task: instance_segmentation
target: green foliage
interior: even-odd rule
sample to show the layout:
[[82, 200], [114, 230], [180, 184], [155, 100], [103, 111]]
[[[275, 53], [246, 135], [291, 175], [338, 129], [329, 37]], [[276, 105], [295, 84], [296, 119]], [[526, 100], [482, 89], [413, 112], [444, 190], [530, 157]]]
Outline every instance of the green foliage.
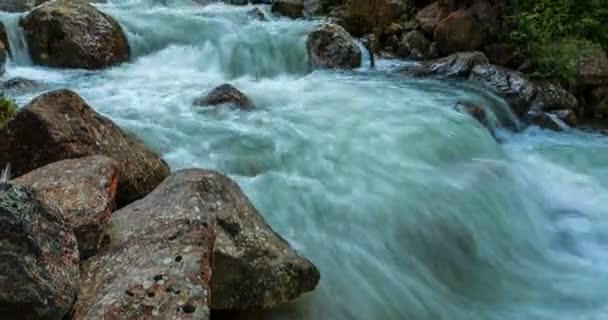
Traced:
[[608, 48], [608, 6], [605, 0], [580, 0], [576, 1], [568, 0], [522, 0], [517, 7], [513, 8], [513, 17], [516, 28], [511, 34], [511, 40], [523, 48], [526, 54], [531, 58], [538, 75], [542, 77], [556, 78], [565, 81], [571, 80], [574, 75], [574, 65], [578, 56], [597, 53]]
[[0, 93], [0, 126], [1, 128], [4, 124], [4, 123], [11, 119], [15, 114], [17, 110], [15, 103], [11, 98], [7, 97], [4, 93]]

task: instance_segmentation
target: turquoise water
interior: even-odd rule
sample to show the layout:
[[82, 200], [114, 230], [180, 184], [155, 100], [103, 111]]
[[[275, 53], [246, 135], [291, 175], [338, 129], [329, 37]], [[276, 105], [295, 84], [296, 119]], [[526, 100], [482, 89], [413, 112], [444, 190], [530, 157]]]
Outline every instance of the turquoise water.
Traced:
[[[163, 154], [173, 169], [192, 167], [214, 168], [235, 178], [270, 224], [319, 267], [323, 278], [317, 290], [269, 314], [269, 319], [400, 319], [431, 320], [608, 319], [608, 186], [608, 138], [574, 130], [560, 133], [531, 128], [517, 134], [498, 129], [501, 145], [478, 122], [454, 110], [454, 105], [463, 99], [485, 106], [496, 126], [514, 122], [504, 102], [468, 83], [406, 78], [395, 71], [405, 62], [380, 60], [376, 71], [365, 67], [351, 72], [321, 71], [309, 72], [304, 43], [307, 32], [319, 23], [276, 19], [264, 22], [252, 20], [247, 13], [252, 7], [237, 7], [218, 4], [203, 6], [184, 1], [159, 3], [133, 0], [112, 2], [98, 6], [118, 19], [127, 31], [135, 54], [131, 62], [100, 72], [56, 70], [30, 66], [24, 46], [14, 46], [15, 61], [8, 66], [6, 78], [20, 76], [45, 82], [48, 89], [68, 87], [78, 92], [95, 108]], [[258, 107], [256, 111], [195, 108], [191, 102], [198, 96], [227, 81], [251, 97]], [[21, 38], [15, 15], [0, 14], [9, 26], [12, 44]], [[24, 105], [40, 91], [15, 97]]]

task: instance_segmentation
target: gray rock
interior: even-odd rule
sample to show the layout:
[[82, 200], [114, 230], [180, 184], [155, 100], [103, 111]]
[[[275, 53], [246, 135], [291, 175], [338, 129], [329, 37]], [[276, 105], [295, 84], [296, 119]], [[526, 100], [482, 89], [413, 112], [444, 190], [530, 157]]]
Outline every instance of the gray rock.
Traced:
[[558, 84], [547, 81], [535, 82], [537, 94], [535, 99], [532, 105], [532, 109], [540, 111], [549, 111], [563, 109], [571, 109], [576, 110], [578, 106], [578, 102], [575, 96], [566, 90]]
[[41, 201], [37, 193], [29, 187], [8, 183], [0, 183], [0, 314], [3, 319], [20, 320], [42, 319], [49, 320], [60, 320], [68, 313], [78, 290], [79, 268], [79, 257], [75, 235], [64, 220], [60, 210]]
[[323, 24], [309, 34], [305, 44], [308, 52], [309, 60], [313, 67], [320, 68], [327, 68], [350, 69], [360, 67], [361, 63], [361, 51], [351, 36], [340, 26], [333, 24]]
[[249, 109], [247, 110], [255, 109], [255, 105], [251, 99], [230, 84], [222, 84], [212, 90], [204, 96], [200, 97], [195, 100], [193, 104], [199, 106], [208, 106], [229, 105], [233, 105], [241, 109]]
[[177, 172], [168, 178], [146, 197], [116, 212], [110, 220], [108, 233], [110, 242], [103, 252], [85, 261], [82, 267], [81, 285], [72, 320], [105, 319], [153, 319], [164, 320], [209, 319], [209, 303], [211, 298], [209, 283], [212, 272], [212, 253], [216, 235], [215, 226], [215, 212], [220, 204], [208, 194], [214, 189], [207, 179], [210, 173], [200, 170], [186, 170]]
[[468, 77], [471, 71], [476, 65], [488, 63], [488, 58], [481, 52], [473, 51], [475, 52], [463, 52], [457, 53], [438, 59], [426, 62], [417, 67], [413, 70], [413, 74], [419, 76], [429, 75], [447, 78], [460, 77]]
[[533, 101], [536, 95], [536, 87], [522, 74], [518, 72], [489, 64], [476, 64], [470, 72], [469, 80], [478, 83], [504, 99], [510, 105], [512, 110], [519, 116], [525, 115], [530, 109]]

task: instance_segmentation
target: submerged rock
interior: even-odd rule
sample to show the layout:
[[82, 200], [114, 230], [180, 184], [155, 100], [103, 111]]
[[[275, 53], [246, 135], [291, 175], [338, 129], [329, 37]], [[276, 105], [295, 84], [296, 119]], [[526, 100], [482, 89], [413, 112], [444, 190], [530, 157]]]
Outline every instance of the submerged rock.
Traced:
[[271, 8], [271, 12], [279, 15], [288, 17], [294, 19], [300, 18], [304, 17], [304, 0], [278, 0], [274, 2]]
[[153, 319], [164, 320], [209, 319], [209, 302], [212, 297], [209, 291], [215, 231], [214, 212], [221, 205], [208, 195], [212, 187], [206, 180], [208, 173], [201, 170], [182, 170], [167, 179], [145, 198], [131, 204], [112, 215], [109, 232], [110, 242], [102, 253], [91, 258], [83, 263], [80, 290], [74, 309], [73, 320], [104, 319]]
[[168, 165], [155, 153], [148, 149], [136, 138], [125, 133], [109, 119], [99, 114], [74, 92], [69, 90], [59, 90], [46, 93], [36, 98], [0, 129], [0, 168], [10, 163], [13, 168], [15, 176], [19, 176], [37, 168], [56, 161], [93, 155], [105, 155], [117, 161], [119, 165], [119, 180], [117, 200], [120, 207], [144, 196], [154, 189], [170, 172]]
[[476, 51], [471, 52], [460, 52], [438, 59], [427, 62], [424, 63], [413, 70], [413, 74], [419, 76], [430, 75], [449, 78], [456, 77], [468, 77], [472, 69], [478, 64], [484, 64], [488, 63], [488, 58], [483, 53]]
[[238, 107], [241, 109], [255, 109], [255, 105], [252, 100], [240, 91], [233, 86], [229, 84], [222, 84], [212, 90], [206, 95], [196, 99], [193, 105], [202, 106], [233, 105]]
[[247, 14], [250, 18], [261, 21], [266, 21], [268, 20], [262, 10], [258, 8], [253, 8], [247, 12]]
[[110, 16], [98, 10], [93, 6], [80, 0], [54, 0], [46, 3], [36, 8], [20, 20], [20, 24], [24, 29], [25, 37], [31, 58], [34, 63], [50, 67], [71, 68], [98, 69], [118, 64], [127, 61], [130, 55], [130, 47], [126, 36], [118, 22]]
[[52, 203], [61, 209], [66, 220], [75, 233], [81, 258], [87, 258], [96, 253], [101, 243], [110, 216], [115, 207], [115, 199], [118, 181], [118, 164], [112, 159], [105, 156], [93, 156], [82, 158], [65, 160], [49, 164], [26, 174], [12, 181], [13, 182], [30, 186], [38, 192], [45, 202]]
[[15, 77], [17, 78], [12, 78], [5, 81], [0, 84], [0, 89], [16, 94], [21, 94], [42, 89], [46, 86], [44, 83], [35, 80], [25, 79], [27, 78]]
[[547, 129], [555, 131], [563, 131], [568, 126], [553, 113], [532, 111], [527, 114], [526, 115], [525, 119], [530, 125], [534, 125], [544, 129]]
[[0, 183], [0, 314], [3, 319], [20, 320], [42, 319], [49, 320], [61, 320], [70, 310], [78, 289], [79, 267], [79, 258], [76, 239], [72, 231], [63, 219], [59, 209], [45, 204], [34, 190], [29, 187], [8, 183]]
[[333, 24], [323, 24], [309, 34], [306, 43], [309, 60], [313, 67], [322, 68], [330, 68], [351, 69], [360, 67], [362, 54], [354, 39], [340, 26]]
[[536, 87], [519, 72], [488, 64], [477, 64], [471, 71], [469, 79], [482, 85], [504, 99], [509, 104], [511, 108], [517, 115], [522, 116], [526, 114], [530, 108], [533, 101], [536, 95]]
[[216, 215], [217, 225], [217, 236], [214, 254], [213, 275], [211, 279], [212, 300], [210, 305], [215, 309], [235, 309], [270, 308], [286, 302], [314, 289], [320, 278], [319, 271], [311, 262], [296, 253], [285, 240], [272, 230], [253, 206], [236, 183], [219, 173], [198, 170], [187, 172], [205, 177], [201, 182], [205, 187], [203, 197]]
[[490, 130], [491, 133], [493, 133], [493, 130], [490, 125], [485, 109], [479, 106], [474, 105], [470, 103], [464, 102], [460, 102], [456, 104], [455, 109], [456, 110], [464, 114], [467, 114], [479, 122], [483, 126]]

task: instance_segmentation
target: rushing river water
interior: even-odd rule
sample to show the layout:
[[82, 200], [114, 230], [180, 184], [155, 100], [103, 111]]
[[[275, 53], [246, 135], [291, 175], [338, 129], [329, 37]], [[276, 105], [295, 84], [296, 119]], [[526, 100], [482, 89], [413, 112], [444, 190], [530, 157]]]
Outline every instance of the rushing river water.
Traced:
[[[247, 13], [252, 8], [217, 4], [205, 6], [173, 1], [115, 1], [98, 6], [118, 19], [128, 33], [134, 55], [131, 62], [104, 71], [56, 70], [30, 66], [17, 24], [18, 15], [1, 12], [0, 17], [8, 26], [15, 59], [8, 65], [6, 78], [19, 76], [42, 81], [51, 89], [67, 87], [76, 91], [99, 111], [161, 152], [173, 169], [196, 167], [216, 169], [235, 178], [271, 225], [320, 268], [322, 279], [317, 290], [270, 314], [269, 319], [392, 320], [530, 320], [608, 319], [608, 137], [573, 130], [559, 133], [532, 128], [517, 134], [498, 130], [501, 145], [475, 120], [454, 110], [455, 103], [465, 99], [485, 106], [498, 123], [512, 122], [504, 102], [466, 83], [412, 79], [394, 72], [401, 63], [380, 59], [377, 70], [365, 68], [351, 72], [319, 71], [309, 73], [304, 43], [306, 35], [318, 22], [275, 19], [256, 21]], [[225, 81], [233, 84], [252, 98], [259, 108], [253, 112], [225, 109], [207, 109], [192, 107], [193, 99]], [[41, 92], [16, 95], [21, 106]]]

